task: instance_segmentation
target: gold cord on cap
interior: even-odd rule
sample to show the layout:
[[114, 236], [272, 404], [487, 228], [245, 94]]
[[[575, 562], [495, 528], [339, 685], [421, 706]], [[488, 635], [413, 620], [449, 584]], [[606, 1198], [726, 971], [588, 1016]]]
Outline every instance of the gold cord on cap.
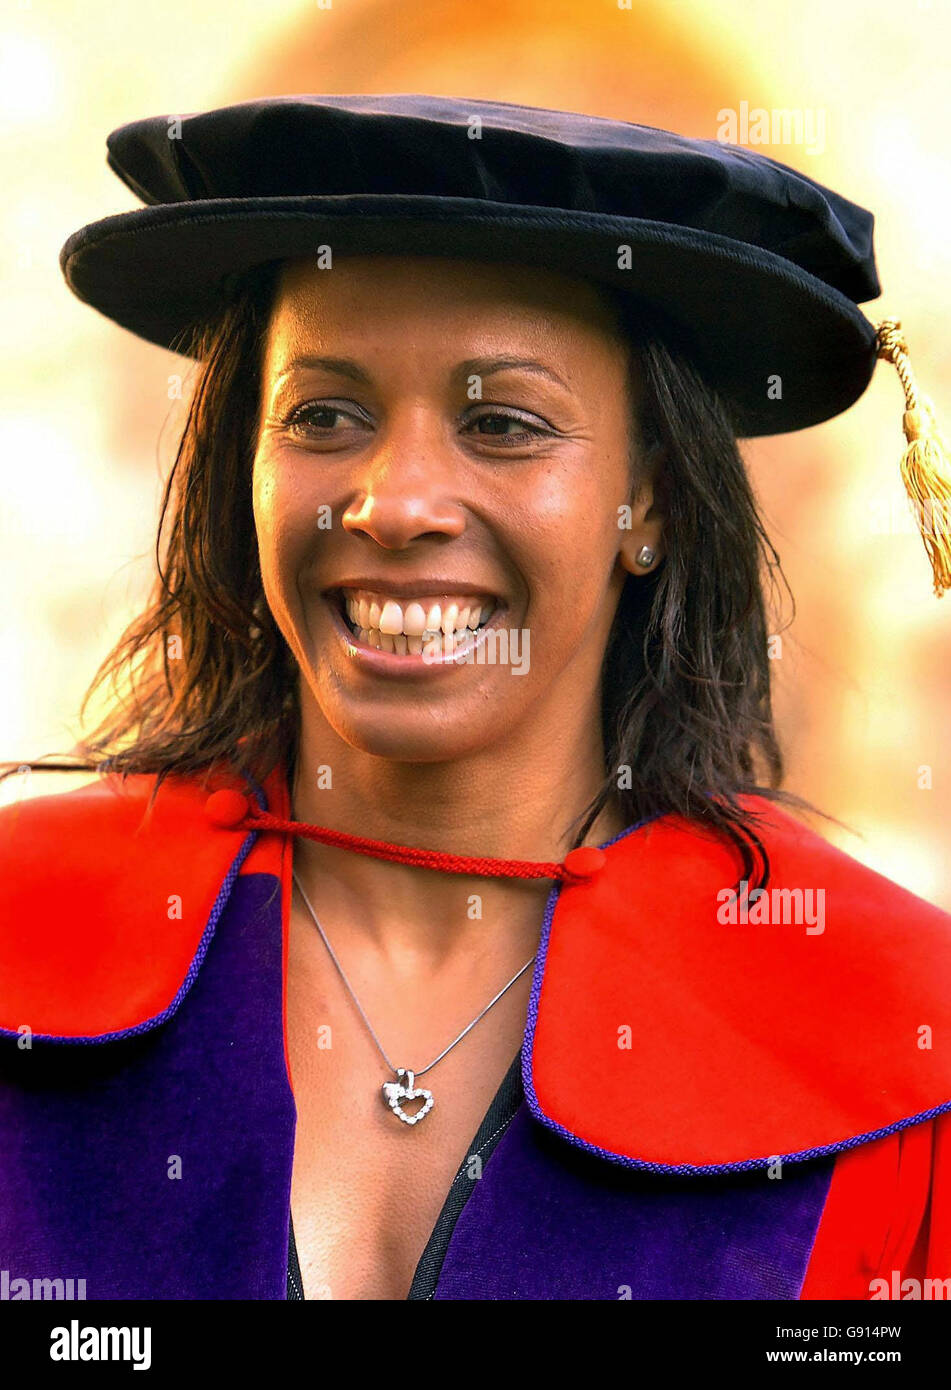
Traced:
[[887, 318], [876, 325], [876, 357], [883, 358], [895, 366], [905, 394], [903, 428], [907, 444], [901, 463], [902, 478], [907, 494], [913, 505], [921, 536], [933, 570], [935, 595], [939, 597], [951, 586], [951, 468], [946, 447], [939, 433], [933, 407], [917, 386], [899, 321]]

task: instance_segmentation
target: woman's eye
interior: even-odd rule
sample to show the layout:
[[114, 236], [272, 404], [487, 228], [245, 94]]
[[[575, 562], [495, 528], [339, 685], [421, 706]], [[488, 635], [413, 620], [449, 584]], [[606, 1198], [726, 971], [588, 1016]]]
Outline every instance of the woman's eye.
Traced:
[[337, 419], [342, 418], [363, 427], [368, 423], [359, 414], [332, 403], [324, 402], [311, 402], [294, 409], [284, 422], [287, 427], [302, 433], [320, 436], [334, 433]]
[[[341, 433], [341, 428], [354, 427], [364, 430], [372, 423], [360, 412], [332, 402], [315, 401], [301, 405], [292, 410], [282, 423], [288, 429], [310, 439], [326, 439]], [[479, 437], [508, 446], [523, 444], [535, 439], [549, 436], [552, 432], [542, 424], [510, 411], [492, 410], [471, 418], [465, 428], [465, 432], [475, 432]]]
[[[490, 437], [506, 444], [520, 444], [530, 439], [548, 436], [552, 432], [519, 415], [502, 411], [492, 411], [483, 413], [470, 421], [470, 426], [476, 426], [476, 432], [486, 437]], [[509, 433], [506, 428], [513, 425], [519, 427], [515, 433]], [[485, 425], [489, 427], [485, 429], [478, 428]]]

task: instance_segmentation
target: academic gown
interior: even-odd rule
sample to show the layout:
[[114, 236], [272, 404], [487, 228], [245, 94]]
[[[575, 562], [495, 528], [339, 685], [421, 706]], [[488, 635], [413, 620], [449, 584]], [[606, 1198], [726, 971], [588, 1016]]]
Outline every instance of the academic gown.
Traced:
[[[553, 886], [544, 914], [520, 1059], [521, 1092], [480, 1173], [460, 1186], [430, 1273], [434, 1299], [862, 1299], [951, 1297], [951, 917], [845, 854], [767, 800], [746, 797], [769, 857], [771, 898], [731, 916], [726, 897], [739, 876], [735, 849], [677, 816], [656, 816], [607, 842], [599, 870]], [[28, 1297], [34, 1279], [85, 1278], [87, 1299], [285, 1299], [296, 1109], [288, 1069], [284, 1013], [293, 836], [215, 823], [208, 806], [210, 791], [228, 786], [286, 820], [291, 808], [281, 768], [263, 782], [169, 776], [147, 809], [154, 777], [105, 775], [81, 788], [24, 801], [0, 810], [0, 1248], [9, 1297]]]

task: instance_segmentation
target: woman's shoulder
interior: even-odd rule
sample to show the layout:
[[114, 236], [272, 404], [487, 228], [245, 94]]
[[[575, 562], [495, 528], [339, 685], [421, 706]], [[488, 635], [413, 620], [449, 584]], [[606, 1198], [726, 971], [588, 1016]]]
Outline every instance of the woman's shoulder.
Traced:
[[161, 1016], [176, 998], [235, 876], [244, 869], [272, 868], [273, 850], [266, 845], [254, 850], [255, 835], [214, 825], [204, 812], [211, 789], [202, 776], [169, 776], [157, 788], [155, 775], [102, 774], [68, 790], [28, 796], [0, 808], [0, 1032], [14, 1032], [26, 1025], [34, 1037], [107, 1038]]
[[[763, 796], [744, 795], [737, 799], [748, 817], [746, 822], [754, 852], [754, 874], [750, 880], [740, 876], [738, 855], [724, 836], [707, 825], [676, 815], [664, 815], [630, 828], [606, 848], [616, 856], [615, 875], [620, 883], [633, 872], [642, 880], [645, 866], [657, 891], [672, 890], [715, 905], [720, 924], [785, 924], [795, 919], [811, 928], [809, 935], [821, 936], [829, 925], [848, 933], [867, 921], [887, 919], [890, 932], [912, 930], [921, 922], [931, 923], [940, 937], [951, 928], [951, 914], [860, 860], [775, 801]], [[809, 912], [818, 920], [803, 922]]]
[[[534, 1007], [528, 1099], [536, 1117], [556, 1130], [582, 1133], [589, 1146], [640, 1166], [693, 1172], [767, 1166], [770, 1156], [800, 1158], [838, 1152], [951, 1109], [951, 915], [869, 868], [766, 799], [750, 798], [758, 839], [770, 866], [767, 887], [736, 893], [738, 856], [732, 845], [676, 817], [662, 817], [624, 833], [607, 847], [601, 872], [587, 883], [562, 889], [543, 943], [544, 970]], [[594, 1078], [579, 1089], [567, 1076]]]

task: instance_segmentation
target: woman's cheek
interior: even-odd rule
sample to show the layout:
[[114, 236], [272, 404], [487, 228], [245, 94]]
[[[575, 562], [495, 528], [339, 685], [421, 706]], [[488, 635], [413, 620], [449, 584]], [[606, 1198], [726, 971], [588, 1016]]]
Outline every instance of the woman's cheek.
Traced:
[[296, 538], [301, 524], [300, 509], [294, 499], [294, 491], [289, 479], [271, 460], [266, 459], [262, 462], [256, 462], [252, 479], [252, 500], [254, 519], [261, 553], [283, 558], [300, 546]]

